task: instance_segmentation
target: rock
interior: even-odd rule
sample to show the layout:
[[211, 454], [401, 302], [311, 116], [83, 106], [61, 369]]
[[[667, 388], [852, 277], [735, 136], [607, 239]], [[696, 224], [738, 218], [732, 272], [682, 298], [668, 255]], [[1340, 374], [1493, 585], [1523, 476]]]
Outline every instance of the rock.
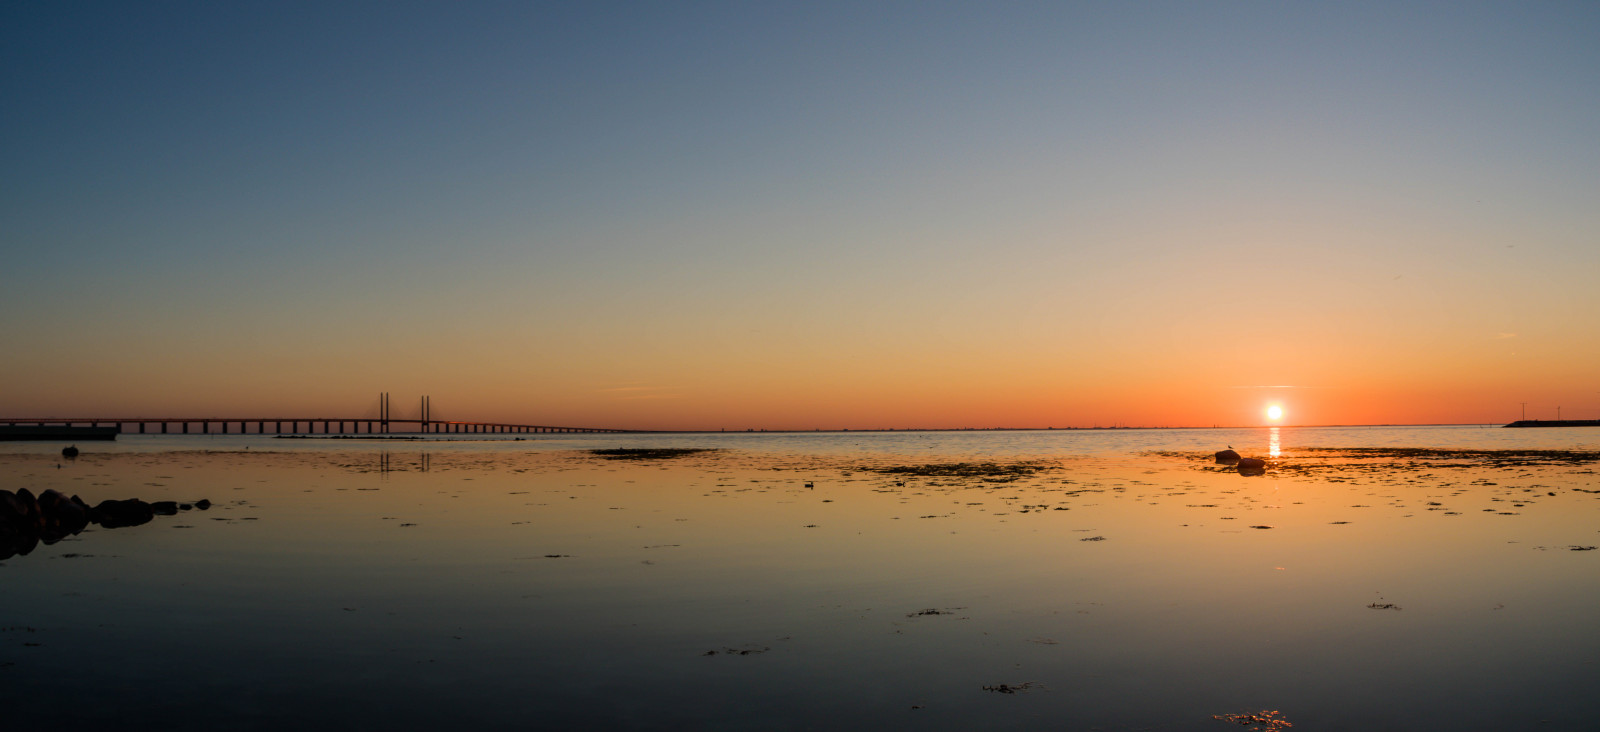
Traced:
[[37, 500], [40, 507], [41, 511], [48, 514], [54, 512], [61, 504], [70, 504], [71, 502], [65, 495], [54, 489], [47, 489], [40, 494]]
[[46, 489], [37, 498], [25, 488], [15, 493], [0, 489], [0, 560], [19, 555], [27, 555], [41, 543], [49, 545], [81, 532], [92, 522], [108, 529], [140, 525], [150, 522], [156, 514], [170, 515], [178, 513], [178, 503], [171, 501], [149, 503], [136, 499], [103, 501], [92, 508], [76, 495], [70, 497], [54, 489]]
[[62, 449], [61, 453], [63, 457], [70, 459], [75, 459], [79, 454], [79, 450], [74, 446], [69, 446]]
[[212, 503], [207, 499], [202, 499], [195, 503], [194, 507], [199, 510], [207, 510], [211, 507]]
[[39, 498], [40, 512], [44, 522], [45, 543], [52, 543], [66, 536], [78, 533], [88, 525], [90, 518], [90, 512], [80, 499], [70, 498], [52, 488], [43, 492]]
[[0, 489], [0, 524], [10, 525], [24, 523], [28, 514], [28, 510], [25, 503], [17, 495], [8, 490]]
[[1258, 476], [1265, 473], [1266, 464], [1265, 461], [1257, 458], [1241, 458], [1238, 462], [1236, 468], [1241, 475]]
[[37, 499], [27, 488], [21, 488], [13, 496], [15, 511], [13, 520], [22, 526], [31, 527], [35, 529], [42, 528], [43, 524], [43, 517], [40, 511]]
[[4, 560], [14, 556], [26, 556], [39, 544], [39, 537], [36, 531], [17, 531], [13, 529], [0, 528], [0, 560]]
[[152, 520], [154, 513], [150, 505], [138, 499], [128, 499], [124, 500], [106, 500], [96, 505], [91, 512], [91, 519], [105, 528], [117, 528], [144, 524]]
[[1231, 449], [1215, 452], [1215, 462], [1219, 464], [1234, 464], [1240, 461], [1241, 457], [1239, 453]]

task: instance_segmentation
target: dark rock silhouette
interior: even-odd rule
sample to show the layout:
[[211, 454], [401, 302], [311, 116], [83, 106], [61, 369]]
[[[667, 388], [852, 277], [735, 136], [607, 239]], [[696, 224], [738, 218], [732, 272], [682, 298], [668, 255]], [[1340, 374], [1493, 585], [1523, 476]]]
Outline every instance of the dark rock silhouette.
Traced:
[[1231, 449], [1215, 452], [1215, 461], [1219, 464], [1235, 464], [1239, 462], [1241, 458], [1240, 454]]
[[[0, 489], [0, 560], [30, 553], [40, 542], [49, 545], [80, 532], [93, 523], [107, 529], [139, 525], [150, 522], [155, 515], [173, 515], [182, 510], [189, 510], [190, 505], [167, 501], [148, 503], [138, 499], [106, 500], [91, 508], [76, 495], [69, 497], [53, 489], [46, 490], [37, 497], [24, 487], [16, 492]], [[193, 506], [203, 511], [211, 506], [210, 501], [202, 500]]]
[[63, 448], [62, 453], [63, 457], [70, 459], [75, 459], [79, 454], [79, 450], [74, 445]]
[[1265, 461], [1257, 458], [1241, 458], [1237, 463], [1236, 469], [1242, 475], [1261, 475], [1265, 473], [1266, 464]]
[[106, 500], [96, 505], [91, 512], [91, 517], [95, 523], [108, 528], [116, 528], [140, 525], [149, 522], [155, 515], [151, 505], [138, 499], [127, 499], [125, 500]]

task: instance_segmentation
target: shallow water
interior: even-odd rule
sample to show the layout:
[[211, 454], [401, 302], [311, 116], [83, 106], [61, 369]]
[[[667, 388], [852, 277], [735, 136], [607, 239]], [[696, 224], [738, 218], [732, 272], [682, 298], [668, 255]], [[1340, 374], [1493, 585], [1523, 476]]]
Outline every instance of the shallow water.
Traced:
[[[229, 437], [124, 437], [63, 463], [50, 445], [0, 446], [0, 488], [58, 489], [93, 503], [109, 498], [214, 502], [139, 526], [90, 530], [0, 562], [0, 669], [16, 728], [343, 728], [453, 726], [649, 729], [990, 728], [1226, 730], [1213, 716], [1272, 710], [1300, 729], [1587, 729], [1600, 714], [1600, 630], [1594, 623], [1600, 589], [1600, 529], [1600, 463], [1497, 462], [1468, 456], [1376, 457], [1310, 450], [1314, 447], [1595, 448], [1600, 430], [1495, 430], [1472, 428], [1265, 430], [563, 436], [549, 439], [410, 443]], [[1278, 452], [1268, 475], [1247, 478], [1194, 457], [1228, 444], [1263, 457]], [[719, 448], [668, 460], [606, 460], [584, 450], [610, 446]], [[875, 470], [966, 461], [1026, 465], [1011, 473], [965, 476]]]

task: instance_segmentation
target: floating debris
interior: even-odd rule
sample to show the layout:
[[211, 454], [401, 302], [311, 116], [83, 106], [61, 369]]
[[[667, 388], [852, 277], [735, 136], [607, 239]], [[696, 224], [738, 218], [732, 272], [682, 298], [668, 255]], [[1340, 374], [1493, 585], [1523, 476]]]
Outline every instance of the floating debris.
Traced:
[[699, 453], [716, 452], [717, 448], [604, 448], [587, 450], [591, 454], [612, 460], [655, 460], [682, 457]]
[[1056, 468], [1056, 466], [1041, 462], [1027, 462], [1005, 463], [981, 462], [983, 463], [935, 463], [915, 465], [880, 467], [863, 467], [862, 470], [888, 475], [912, 475], [928, 477], [971, 477], [993, 479], [997, 482], [1005, 482], [1031, 476], [1039, 472]]
[[1404, 448], [1369, 447], [1324, 448], [1311, 447], [1303, 450], [1311, 453], [1328, 452], [1354, 457], [1373, 457], [1394, 459], [1451, 460], [1463, 460], [1499, 466], [1514, 465], [1567, 464], [1574, 465], [1600, 461], [1600, 452], [1571, 450], [1477, 449]]
[[1019, 684], [1008, 684], [1004, 683], [995, 685], [986, 685], [981, 687], [983, 691], [994, 693], [1007, 694], [1014, 694], [1036, 688], [1043, 688], [1042, 684], [1030, 681]]
[[1282, 717], [1281, 713], [1275, 710], [1265, 710], [1251, 713], [1211, 715], [1213, 719], [1248, 727], [1252, 730], [1260, 732], [1267, 732], [1289, 728], [1294, 726]]
[[725, 648], [720, 651], [715, 649], [709, 650], [700, 655], [704, 656], [726, 655], [735, 656], [739, 656], [758, 655], [770, 651], [770, 647], [763, 647], [729, 648]]

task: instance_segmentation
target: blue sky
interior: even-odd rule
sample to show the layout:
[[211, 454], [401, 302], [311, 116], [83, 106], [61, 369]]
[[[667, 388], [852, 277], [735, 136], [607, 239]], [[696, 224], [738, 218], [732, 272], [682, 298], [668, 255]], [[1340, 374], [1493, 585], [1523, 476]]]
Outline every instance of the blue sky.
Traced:
[[[835, 426], [873, 412], [916, 420], [981, 421], [1109, 421], [1114, 410], [1151, 422], [1242, 420], [1202, 392], [1222, 374], [1181, 378], [1152, 365], [1183, 358], [1261, 377], [1252, 383], [1330, 382], [1360, 402], [1439, 382], [1438, 371], [1463, 362], [1458, 391], [1426, 395], [1394, 421], [1476, 421], [1508, 401], [1589, 399], [1594, 373], [1555, 365], [1594, 355], [1600, 188], [1600, 6], [1584, 3], [9, 3], [0, 26], [0, 133], [4, 338], [18, 347], [0, 359], [0, 411], [251, 407], [300, 400], [306, 407], [376, 390], [425, 393], [462, 409], [660, 424], [701, 415], [779, 426]], [[1193, 336], [1222, 322], [1272, 347], [1242, 355]], [[616, 393], [656, 393], [648, 412]], [[813, 395], [801, 405], [767, 398], [776, 392]], [[1483, 403], [1445, 408], [1476, 391]], [[853, 395], [830, 408], [819, 393]], [[1514, 339], [1521, 360], [1496, 354]]]

